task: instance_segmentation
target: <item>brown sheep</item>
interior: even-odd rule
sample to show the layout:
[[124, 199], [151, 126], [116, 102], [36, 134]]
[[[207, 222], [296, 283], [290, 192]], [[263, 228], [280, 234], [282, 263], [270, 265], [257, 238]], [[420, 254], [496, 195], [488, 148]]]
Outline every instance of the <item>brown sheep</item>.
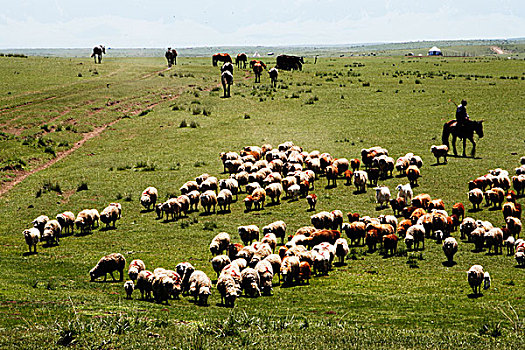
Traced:
[[89, 271], [92, 283], [97, 277], [104, 276], [104, 280], [105, 282], [108, 272], [114, 280], [113, 272], [117, 270], [120, 274], [119, 282], [123, 280], [123, 271], [125, 267], [125, 259], [123, 255], [119, 253], [112, 253], [101, 258], [95, 267]]

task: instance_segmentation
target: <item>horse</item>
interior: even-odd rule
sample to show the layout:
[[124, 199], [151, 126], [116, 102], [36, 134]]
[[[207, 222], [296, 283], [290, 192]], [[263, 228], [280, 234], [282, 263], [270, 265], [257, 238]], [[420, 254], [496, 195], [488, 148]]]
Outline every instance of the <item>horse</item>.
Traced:
[[228, 70], [224, 70], [221, 75], [221, 80], [224, 92], [224, 98], [230, 97], [230, 86], [232, 85], [233, 81], [233, 74]]
[[253, 65], [253, 71], [255, 75], [255, 83], [260, 83], [261, 76], [263, 69], [262, 63], [258, 62]]
[[475, 156], [476, 144], [473, 137], [475, 132], [481, 139], [484, 135], [483, 130], [483, 120], [477, 121], [469, 120], [463, 125], [459, 125], [456, 120], [450, 120], [444, 124], [443, 128], [442, 137], [442, 144], [449, 146], [449, 135], [452, 134], [452, 140], [454, 155], [457, 156], [456, 143], [456, 139], [459, 138], [463, 140], [463, 157], [466, 157], [466, 143], [467, 139], [472, 143], [472, 147], [471, 156], [474, 157]]
[[253, 68], [253, 66], [257, 63], [261, 64], [264, 69], [268, 68], [267, 67], [264, 63], [263, 61], [257, 60], [256, 61], [255, 59], [250, 61], [250, 68], [254, 69]]
[[102, 54], [105, 54], [105, 46], [101, 45], [93, 47], [93, 51], [91, 57], [95, 57], [94, 58], [95, 63], [97, 63], [97, 59], [99, 64], [100, 64], [102, 59]]
[[175, 49], [168, 48], [165, 54], [166, 60], [167, 58], [168, 67], [170, 67], [175, 64], [176, 66], [176, 62], [177, 52]]
[[223, 73], [225, 71], [230, 71], [230, 74], [231, 72], [233, 76], [234, 67], [232, 63], [228, 62], [227, 62], [223, 64], [221, 68], [221, 73]]
[[218, 61], [223, 62], [232, 62], [232, 60], [229, 54], [225, 53], [217, 53], [212, 56], [212, 64], [213, 66], [217, 66], [217, 63]]
[[289, 70], [302, 70], [302, 66], [304, 63], [304, 58], [299, 56], [285, 55], [279, 55], [276, 60], [276, 66], [278, 69]]
[[272, 86], [276, 88], [278, 76], [278, 72], [277, 68], [273, 67], [268, 71], [271, 81]]
[[241, 68], [241, 65], [244, 70], [246, 68], [247, 56], [245, 53], [239, 53], [236, 58], [235, 63], [238, 68]]

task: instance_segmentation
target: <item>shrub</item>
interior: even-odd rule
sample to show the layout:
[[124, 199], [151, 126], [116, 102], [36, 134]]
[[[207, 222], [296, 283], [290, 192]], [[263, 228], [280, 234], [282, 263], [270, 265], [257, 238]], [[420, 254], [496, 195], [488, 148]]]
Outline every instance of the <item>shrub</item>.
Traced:
[[196, 128], [200, 126], [198, 122], [194, 121], [191, 121], [190, 126], [192, 128]]
[[84, 181], [80, 183], [77, 188], [77, 192], [84, 191], [84, 190], [88, 190], [88, 186], [87, 182]]
[[179, 128], [184, 128], [188, 126], [187, 122], [185, 119], [181, 121], [179, 125]]

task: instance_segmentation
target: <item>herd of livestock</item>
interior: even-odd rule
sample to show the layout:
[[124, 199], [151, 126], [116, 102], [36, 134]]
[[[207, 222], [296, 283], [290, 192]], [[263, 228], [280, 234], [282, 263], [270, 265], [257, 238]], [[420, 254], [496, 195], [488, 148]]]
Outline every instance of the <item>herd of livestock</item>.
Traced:
[[[145, 188], [140, 199], [141, 205], [149, 211], [155, 211], [158, 218], [167, 221], [183, 218], [200, 207], [208, 214], [219, 210], [225, 213], [231, 212], [230, 205], [236, 202], [240, 193], [246, 193], [242, 200], [246, 212], [264, 209], [265, 202], [281, 203], [281, 198], [288, 198], [291, 203], [297, 203], [300, 198], [305, 198], [311, 211], [315, 210], [317, 196], [311, 192], [321, 177], [326, 177], [328, 188], [337, 187], [337, 180], [343, 179], [355, 186], [355, 194], [366, 192], [368, 186], [373, 186], [379, 210], [391, 205], [394, 215], [366, 216], [351, 212], [344, 215], [341, 210], [323, 211], [310, 216], [311, 226], [301, 227], [292, 234], [288, 233], [286, 223], [282, 221], [271, 222], [261, 230], [255, 225], [239, 226], [237, 233], [242, 242], [234, 242], [231, 234], [224, 232], [218, 234], [210, 241], [209, 250], [213, 256], [211, 263], [217, 275], [216, 286], [224, 306], [233, 306], [236, 298], [243, 293], [249, 296], [271, 295], [275, 274], [285, 287], [308, 282], [312, 275], [327, 275], [337, 259], [342, 265], [352, 246], [366, 245], [371, 253], [381, 248], [385, 256], [396, 256], [398, 241], [403, 240], [407, 250], [425, 250], [425, 239], [431, 239], [441, 244], [448, 264], [452, 264], [459, 245], [453, 235], [459, 228], [461, 241], [474, 244], [476, 252], [487, 248], [489, 253], [502, 254], [504, 246], [508, 255], [514, 255], [518, 265], [525, 266], [525, 241], [519, 237], [522, 228], [521, 217], [521, 206], [516, 199], [524, 194], [525, 182], [525, 157], [521, 158], [521, 166], [515, 169], [516, 175], [509, 177], [508, 171], [497, 168], [469, 182], [468, 198], [475, 210], [480, 210], [480, 205], [484, 199], [487, 206], [501, 209], [505, 224], [500, 228], [490, 222], [465, 216], [465, 206], [461, 203], [453, 204], [450, 216], [443, 201], [424, 193], [414, 194], [423, 164], [421, 157], [410, 153], [394, 160], [382, 146], [362, 150], [360, 159], [336, 158], [329, 154], [317, 151], [307, 152], [292, 142], [286, 142], [274, 148], [270, 145], [244, 147], [240, 152], [224, 152], [219, 155], [227, 178], [219, 179], [206, 173], [183, 184], [180, 189], [180, 196], [158, 203], [159, 194], [155, 187]], [[171, 269], [158, 267], [150, 271], [142, 260], [136, 259], [128, 265], [129, 280], [123, 285], [129, 298], [135, 288], [141, 291], [141, 298], [154, 298], [158, 303], [187, 294], [192, 295], [197, 303], [205, 305], [214, 285], [210, 277], [187, 262], [182, 262]], [[84, 209], [76, 216], [71, 212], [60, 213], [52, 221], [46, 216], [40, 216], [33, 221], [34, 226], [23, 233], [30, 252], [33, 246], [34, 253], [39, 240], [46, 241], [48, 245], [58, 244], [60, 235], [73, 232], [75, 226], [83, 234], [88, 233], [101, 222], [113, 226], [121, 216], [121, 204], [112, 202], [100, 213], [95, 209]], [[102, 258], [90, 272], [91, 281], [99, 277], [118, 271], [122, 282], [126, 262], [122, 254], [114, 253]], [[486, 289], [490, 286], [490, 275], [479, 265], [473, 265], [468, 272], [468, 282], [475, 293], [479, 293], [482, 283]], [[407, 177], [408, 183], [396, 186], [397, 196], [392, 196], [389, 187], [377, 183], [392, 176], [396, 170], [400, 177]], [[431, 151], [439, 163], [440, 157], [446, 159], [448, 148], [444, 146], [432, 146]]]

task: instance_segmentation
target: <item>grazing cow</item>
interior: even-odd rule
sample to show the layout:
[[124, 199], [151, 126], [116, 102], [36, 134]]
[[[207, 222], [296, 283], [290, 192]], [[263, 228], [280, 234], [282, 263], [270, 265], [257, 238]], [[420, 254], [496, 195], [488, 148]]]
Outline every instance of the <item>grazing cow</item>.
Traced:
[[241, 68], [241, 65], [244, 70], [246, 67], [247, 59], [247, 55], [244, 53], [239, 53], [236, 58], [235, 63], [238, 68]]
[[225, 70], [221, 75], [221, 80], [224, 92], [224, 97], [226, 98], [231, 96], [230, 93], [230, 86], [232, 85], [233, 81], [233, 75], [229, 70]]
[[232, 62], [232, 60], [229, 54], [225, 53], [217, 53], [212, 56], [212, 64], [213, 66], [217, 66], [217, 62]]
[[268, 71], [271, 81], [271, 85], [276, 88], [278, 76], [278, 72], [277, 68], [273, 67]]
[[279, 55], [276, 60], [277, 63], [276, 66], [278, 69], [289, 70], [302, 70], [302, 64], [304, 64], [304, 60], [303, 57], [286, 55]]
[[261, 65], [262, 64], [258, 62], [253, 65], [253, 71], [255, 75], [255, 83], [260, 83], [260, 80], [263, 69], [263, 66]]
[[94, 58], [95, 63], [99, 63], [100, 65], [102, 58], [102, 54], [105, 54], [105, 46], [101, 45], [100, 45], [93, 47], [93, 51], [91, 57], [95, 57]]

